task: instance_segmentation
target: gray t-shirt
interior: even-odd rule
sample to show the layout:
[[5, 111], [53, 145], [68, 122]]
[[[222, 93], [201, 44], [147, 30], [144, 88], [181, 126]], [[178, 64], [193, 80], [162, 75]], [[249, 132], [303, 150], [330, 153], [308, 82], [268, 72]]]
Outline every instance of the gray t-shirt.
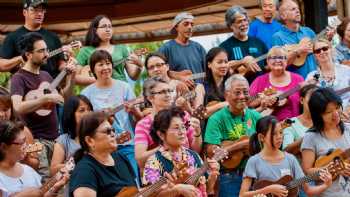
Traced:
[[65, 160], [68, 160], [69, 157], [73, 156], [76, 151], [81, 148], [80, 144], [76, 143], [68, 134], [61, 134], [56, 140], [57, 143], [62, 145], [64, 149], [65, 153]]
[[159, 50], [160, 54], [161, 53], [165, 55], [168, 61], [170, 68], [170, 70], [178, 71], [187, 70], [191, 70], [193, 74], [194, 73], [198, 73], [206, 71], [205, 70], [205, 60], [206, 52], [204, 48], [198, 43], [190, 40], [188, 45], [182, 45], [178, 44], [175, 40], [170, 40], [162, 46]]
[[283, 177], [284, 176], [289, 175], [293, 177], [293, 179], [298, 179], [304, 177], [304, 174], [297, 160], [294, 155], [284, 152], [285, 156], [283, 160], [281, 162], [277, 163], [270, 163], [262, 158], [260, 153], [253, 156], [249, 158], [244, 172], [242, 177], [249, 177], [254, 179], [257, 181], [261, 180], [276, 181]]
[[[301, 151], [306, 149], [311, 150], [316, 154], [316, 158], [326, 155], [330, 150], [339, 148], [343, 150], [350, 148], [350, 127], [346, 124], [344, 133], [342, 137], [336, 140], [330, 140], [325, 137], [319, 133], [310, 131], [306, 132], [301, 145]], [[319, 196], [322, 197], [350, 197], [350, 178], [348, 177], [339, 176], [328, 189]]]

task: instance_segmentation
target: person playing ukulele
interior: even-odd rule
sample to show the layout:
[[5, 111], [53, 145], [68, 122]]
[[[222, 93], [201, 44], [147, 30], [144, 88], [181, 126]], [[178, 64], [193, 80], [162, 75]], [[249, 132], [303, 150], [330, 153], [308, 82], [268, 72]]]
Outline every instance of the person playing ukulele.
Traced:
[[[240, 195], [242, 197], [251, 197], [260, 194], [272, 194], [275, 196], [284, 197], [288, 196], [288, 191], [286, 187], [280, 184], [272, 184], [260, 189], [249, 191], [254, 182], [261, 180], [270, 181], [276, 181], [287, 175], [291, 176], [295, 180], [304, 177], [304, 174], [295, 156], [280, 150], [279, 148], [282, 144], [283, 135], [281, 125], [274, 116], [266, 116], [258, 120], [256, 127], [256, 133], [251, 136], [250, 141], [250, 151], [253, 156], [249, 158], [243, 174], [243, 181], [241, 186]], [[307, 195], [318, 195], [327, 189], [332, 183], [332, 176], [326, 169], [320, 172], [319, 178], [324, 182], [320, 185], [316, 186], [311, 186], [306, 183], [302, 184]]]

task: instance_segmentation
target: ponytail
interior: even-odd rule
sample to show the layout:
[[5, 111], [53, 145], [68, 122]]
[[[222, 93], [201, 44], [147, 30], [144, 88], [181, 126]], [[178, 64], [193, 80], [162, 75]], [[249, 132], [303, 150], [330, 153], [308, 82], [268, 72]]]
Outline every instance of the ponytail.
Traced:
[[258, 138], [258, 133], [255, 133], [250, 137], [249, 142], [249, 152], [251, 156], [252, 156], [260, 152], [262, 148], [261, 145], [261, 144]]

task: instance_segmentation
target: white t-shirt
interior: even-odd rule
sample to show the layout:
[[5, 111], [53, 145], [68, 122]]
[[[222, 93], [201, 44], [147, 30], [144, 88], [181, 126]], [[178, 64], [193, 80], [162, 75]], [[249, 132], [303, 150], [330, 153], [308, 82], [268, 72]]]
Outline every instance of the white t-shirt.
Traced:
[[13, 178], [15, 177], [10, 177], [0, 172], [0, 187], [2, 191], [6, 193], [4, 194], [10, 195], [16, 192], [20, 192], [24, 189], [32, 187], [37, 188], [41, 187], [41, 177], [35, 170], [28, 166], [24, 164], [19, 164], [21, 165], [23, 170], [23, 174], [19, 177]]

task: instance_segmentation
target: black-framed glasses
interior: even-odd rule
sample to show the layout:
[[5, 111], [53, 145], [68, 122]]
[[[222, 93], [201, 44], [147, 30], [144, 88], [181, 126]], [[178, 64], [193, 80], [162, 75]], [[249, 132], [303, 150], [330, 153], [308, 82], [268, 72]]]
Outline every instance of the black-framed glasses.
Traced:
[[166, 94], [170, 94], [174, 93], [174, 90], [172, 89], [163, 89], [165, 90], [157, 91], [158, 92], [154, 91], [150, 93], [154, 95], [156, 94], [165, 95]]
[[316, 54], [320, 54], [322, 50], [323, 51], [325, 52], [329, 50], [329, 47], [327, 46], [322, 47], [317, 49], [315, 49], [312, 51]]
[[112, 127], [108, 127], [103, 130], [99, 132], [109, 135], [114, 134], [115, 134], [115, 129]]
[[29, 7], [28, 10], [35, 13], [44, 13], [44, 14], [48, 11], [44, 8], [37, 8]]

